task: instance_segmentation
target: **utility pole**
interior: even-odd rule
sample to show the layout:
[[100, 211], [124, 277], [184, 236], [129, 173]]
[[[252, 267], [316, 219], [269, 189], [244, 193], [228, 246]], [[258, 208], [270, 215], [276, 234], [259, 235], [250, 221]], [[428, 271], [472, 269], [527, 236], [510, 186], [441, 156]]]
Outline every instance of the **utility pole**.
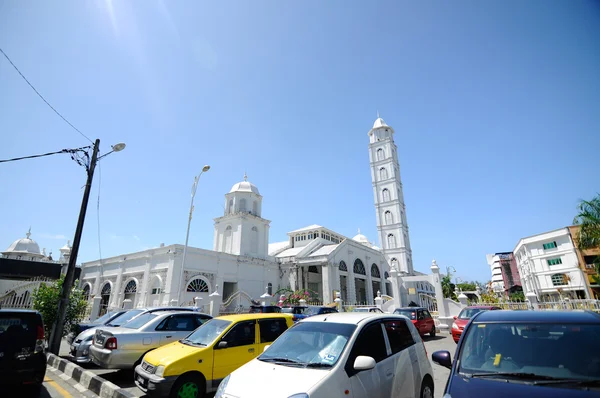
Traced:
[[49, 344], [49, 351], [55, 355], [59, 354], [66, 314], [69, 303], [70, 295], [74, 280], [75, 270], [78, 252], [90, 193], [99, 148], [100, 140], [97, 138], [94, 144], [93, 153], [87, 172], [87, 178], [77, 226], [69, 259], [67, 272], [63, 284], [57, 311], [57, 316], [51, 332]]

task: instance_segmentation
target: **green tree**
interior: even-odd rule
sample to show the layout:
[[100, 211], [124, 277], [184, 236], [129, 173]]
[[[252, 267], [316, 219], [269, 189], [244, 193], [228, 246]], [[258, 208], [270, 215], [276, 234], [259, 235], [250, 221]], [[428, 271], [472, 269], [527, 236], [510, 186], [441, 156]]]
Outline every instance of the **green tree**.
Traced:
[[455, 293], [455, 286], [451, 281], [451, 275], [449, 274], [444, 276], [443, 275], [441, 282], [444, 298], [449, 298], [456, 301], [457, 297]]
[[475, 282], [464, 282], [457, 285], [457, 287], [462, 291], [475, 291], [477, 286]]
[[522, 291], [518, 291], [510, 294], [509, 297], [511, 301], [519, 301], [524, 302], [525, 300], [525, 296], [523, 292]]
[[[33, 308], [41, 313], [44, 322], [46, 339], [48, 339], [57, 316], [57, 311], [62, 287], [64, 280], [64, 274], [61, 278], [51, 283], [42, 283], [38, 289], [32, 294], [33, 302]], [[75, 287], [77, 282], [71, 291], [68, 308], [67, 308], [63, 333], [63, 337], [67, 335], [71, 331], [75, 333], [77, 331], [74, 327], [83, 319], [87, 307], [87, 303], [82, 290]]]
[[597, 247], [600, 247], [600, 195], [595, 196], [591, 201], [581, 200], [578, 206], [578, 210], [579, 212], [573, 221], [574, 224], [580, 226], [579, 235], [577, 241], [580, 250], [584, 250]]

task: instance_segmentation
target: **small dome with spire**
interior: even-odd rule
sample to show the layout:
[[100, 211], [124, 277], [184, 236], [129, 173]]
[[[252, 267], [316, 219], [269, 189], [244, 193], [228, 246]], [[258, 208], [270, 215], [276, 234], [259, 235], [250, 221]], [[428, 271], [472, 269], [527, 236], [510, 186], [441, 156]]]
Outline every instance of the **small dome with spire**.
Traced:
[[244, 177], [244, 181], [234, 184], [229, 193], [240, 192], [251, 192], [257, 195], [260, 195], [258, 188], [253, 184], [247, 181], [247, 176], [245, 172]]
[[373, 127], [373, 129], [381, 127], [389, 127], [384, 120], [380, 117], [378, 117], [375, 121]]
[[373, 246], [371, 244], [365, 235], [361, 234], [360, 229], [359, 227], [358, 232], [358, 234], [352, 238], [355, 241], [369, 247]]
[[34, 240], [30, 239], [31, 233], [31, 227], [26, 234], [26, 238], [22, 238], [17, 240], [12, 243], [4, 253], [5, 254], [29, 254], [38, 255], [42, 256], [39, 246]]

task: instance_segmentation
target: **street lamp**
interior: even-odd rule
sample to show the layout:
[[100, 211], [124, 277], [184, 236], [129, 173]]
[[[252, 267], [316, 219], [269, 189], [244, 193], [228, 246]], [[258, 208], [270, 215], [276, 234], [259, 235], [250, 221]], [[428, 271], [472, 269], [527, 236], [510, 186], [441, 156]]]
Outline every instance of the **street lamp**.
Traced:
[[187, 228], [186, 239], [183, 254], [180, 275], [178, 298], [178, 304], [181, 305], [181, 296], [183, 289], [183, 281], [184, 269], [187, 251], [192, 214], [194, 209], [194, 205], [193, 205], [198, 183], [201, 175], [205, 172], [210, 170], [210, 165], [205, 165], [202, 169], [198, 176], [194, 177], [194, 182], [192, 187], [190, 208]]
[[[98, 158], [100, 140], [96, 139], [93, 147], [93, 151], [91, 159], [88, 163], [81, 159], [76, 159], [73, 152], [72, 156], [78, 163], [86, 168], [87, 174], [87, 179], [74, 238], [69, 259], [67, 271], [63, 284], [57, 310], [56, 320], [52, 328], [49, 343], [49, 351], [58, 356], [61, 343], [67, 309], [69, 305], [69, 298], [74, 281], [76, 262], [82, 234], [89, 197], [95, 168], [98, 160], [113, 152], [119, 152], [125, 148], [125, 144], [121, 143], [112, 146], [112, 151]], [[84, 152], [85, 158], [89, 159], [87, 152]]]
[[447, 271], [447, 276], [450, 276], [450, 268], [453, 272], [457, 272], [455, 268], [452, 266], [448, 266], [446, 267]]

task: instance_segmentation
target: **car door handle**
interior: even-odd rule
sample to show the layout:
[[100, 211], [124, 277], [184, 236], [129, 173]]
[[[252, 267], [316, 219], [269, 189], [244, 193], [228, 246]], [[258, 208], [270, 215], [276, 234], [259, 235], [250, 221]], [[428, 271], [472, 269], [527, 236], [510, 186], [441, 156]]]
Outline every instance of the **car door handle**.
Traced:
[[166, 338], [170, 338], [173, 336], [171, 335], [167, 335]]
[[255, 351], [255, 349], [253, 348], [249, 348], [248, 351], [249, 352], [251, 353]]

